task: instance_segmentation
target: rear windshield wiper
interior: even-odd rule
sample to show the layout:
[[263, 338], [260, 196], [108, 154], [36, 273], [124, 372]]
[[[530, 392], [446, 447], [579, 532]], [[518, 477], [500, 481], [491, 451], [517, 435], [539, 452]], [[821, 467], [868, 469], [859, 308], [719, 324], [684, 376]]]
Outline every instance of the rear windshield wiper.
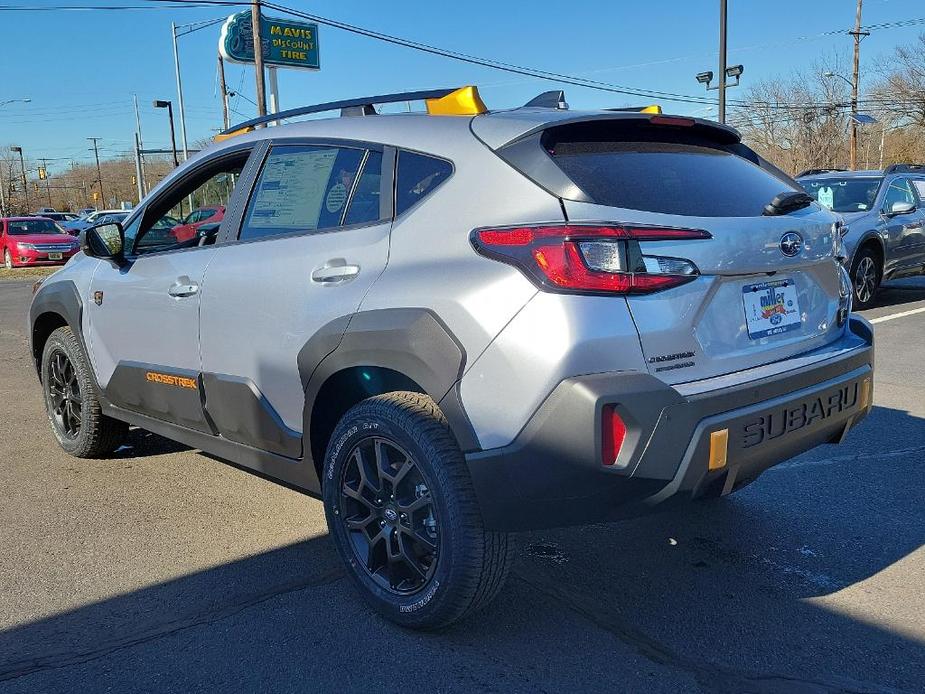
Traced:
[[807, 207], [815, 201], [813, 197], [804, 192], [793, 191], [778, 194], [770, 203], [766, 205], [763, 211], [763, 216], [774, 216], [783, 215]]

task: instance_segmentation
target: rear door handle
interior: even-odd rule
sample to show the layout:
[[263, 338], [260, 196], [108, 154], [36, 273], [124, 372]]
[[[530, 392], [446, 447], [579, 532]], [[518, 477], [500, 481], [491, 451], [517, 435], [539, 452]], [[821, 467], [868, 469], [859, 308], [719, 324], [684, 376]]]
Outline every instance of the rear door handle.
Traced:
[[360, 266], [349, 264], [342, 258], [337, 258], [327, 262], [321, 267], [315, 269], [311, 275], [311, 279], [316, 282], [326, 284], [332, 284], [347, 281], [357, 276], [360, 271]]
[[192, 296], [198, 293], [200, 285], [185, 278], [179, 278], [168, 290], [169, 295], [176, 298], [182, 298]]

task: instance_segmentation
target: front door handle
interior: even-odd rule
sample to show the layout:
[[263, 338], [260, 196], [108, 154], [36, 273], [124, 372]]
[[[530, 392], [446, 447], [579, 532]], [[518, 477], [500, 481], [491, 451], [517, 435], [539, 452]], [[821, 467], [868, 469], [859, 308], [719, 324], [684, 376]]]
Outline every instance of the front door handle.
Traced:
[[182, 298], [192, 296], [198, 293], [199, 289], [199, 285], [185, 277], [178, 279], [168, 290], [169, 295], [176, 298]]
[[351, 279], [357, 276], [360, 271], [360, 266], [347, 263], [343, 258], [336, 258], [327, 262], [321, 267], [315, 269], [311, 275], [311, 279], [316, 282], [326, 284], [331, 284], [343, 282]]

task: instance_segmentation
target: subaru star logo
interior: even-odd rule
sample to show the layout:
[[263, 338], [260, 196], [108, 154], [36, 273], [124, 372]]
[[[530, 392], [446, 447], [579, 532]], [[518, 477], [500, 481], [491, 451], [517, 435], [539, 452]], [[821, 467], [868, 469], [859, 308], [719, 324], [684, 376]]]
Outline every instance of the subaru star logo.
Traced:
[[803, 247], [803, 238], [798, 232], [787, 232], [782, 236], [779, 244], [781, 251], [785, 256], [792, 257], [798, 255], [801, 251]]

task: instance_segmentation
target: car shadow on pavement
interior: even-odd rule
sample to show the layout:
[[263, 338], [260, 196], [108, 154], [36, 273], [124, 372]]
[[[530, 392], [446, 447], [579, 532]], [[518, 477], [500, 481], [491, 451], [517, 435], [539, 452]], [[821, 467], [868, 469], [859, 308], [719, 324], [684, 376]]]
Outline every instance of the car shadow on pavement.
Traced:
[[141, 458], [161, 455], [191, 450], [190, 446], [171, 440], [137, 427], [131, 427], [121, 447], [110, 457], [115, 458]]
[[524, 534], [512, 577], [497, 601], [483, 613], [441, 634], [418, 634], [399, 629], [368, 611], [347, 579], [327, 535], [313, 538], [0, 631], [0, 688], [11, 691], [146, 690], [371, 690], [640, 691], [701, 690], [731, 692], [916, 690], [925, 679], [925, 648], [920, 624], [908, 624], [922, 586], [888, 577], [925, 544], [925, 515], [920, 494], [925, 485], [925, 420], [878, 406], [863, 427], [889, 432], [890, 446], [875, 447], [870, 436], [851, 434], [845, 446], [824, 446], [778, 467], [732, 497], [623, 522]]
[[925, 278], [915, 278], [886, 282], [880, 287], [873, 308], [880, 308], [892, 306], [898, 306], [919, 301], [925, 300]]

